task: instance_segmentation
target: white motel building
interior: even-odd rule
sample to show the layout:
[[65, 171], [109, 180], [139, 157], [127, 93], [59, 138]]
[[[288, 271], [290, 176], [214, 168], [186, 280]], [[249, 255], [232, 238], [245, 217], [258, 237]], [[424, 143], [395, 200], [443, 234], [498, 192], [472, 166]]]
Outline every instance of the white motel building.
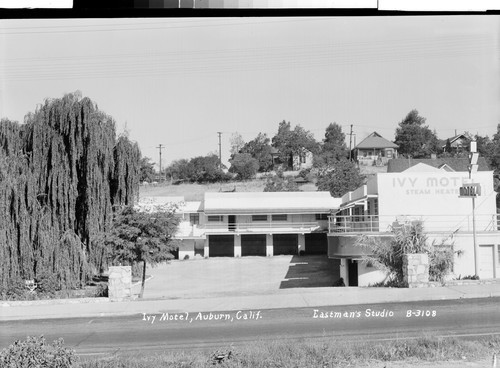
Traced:
[[154, 201], [158, 203], [176, 202], [180, 204], [177, 214], [182, 217], [176, 237], [180, 242], [178, 255], [179, 259], [191, 259], [196, 256], [207, 257], [232, 257], [290, 255], [327, 253], [328, 216], [339, 207], [340, 199], [332, 198], [329, 192], [206, 192], [203, 201], [198, 202], [184, 202], [182, 197], [163, 197], [147, 198], [148, 202]]
[[[387, 241], [392, 226], [408, 221], [422, 220], [428, 241], [451, 246], [455, 253], [455, 257], [452, 277], [475, 275], [475, 266], [473, 238], [472, 198], [460, 198], [459, 188], [469, 177], [468, 171], [456, 171], [448, 164], [437, 165], [431, 160], [422, 160], [414, 165], [406, 160], [398, 159], [389, 164], [388, 173], [380, 173], [373, 177], [364, 185], [342, 197], [340, 207], [329, 220], [328, 249], [328, 257], [341, 260], [340, 275], [348, 286], [366, 286], [385, 279], [385, 274], [360, 261], [367, 249], [356, 242], [360, 235], [375, 237], [382, 241]], [[493, 172], [479, 170], [472, 175], [472, 180], [481, 185], [481, 195], [475, 199], [476, 240], [479, 247], [479, 268], [478, 273], [481, 279], [500, 277], [499, 251], [500, 237], [500, 225], [496, 207], [496, 193], [493, 186]]]
[[[360, 235], [375, 237], [383, 241], [391, 237], [391, 227], [399, 223], [414, 220], [422, 220], [429, 241], [451, 246], [455, 252], [455, 261], [451, 277], [475, 275], [473, 232], [472, 199], [459, 197], [459, 189], [469, 175], [463, 162], [455, 161], [449, 164], [429, 160], [411, 161], [398, 159], [389, 161], [388, 172], [376, 174], [364, 185], [340, 198], [334, 198], [327, 192], [206, 192], [202, 201], [184, 201], [184, 197], [153, 197], [140, 199], [159, 204], [175, 202], [179, 204], [178, 215], [182, 218], [175, 238], [179, 241], [178, 259], [182, 260], [198, 257], [231, 257], [321, 254], [340, 261], [340, 275], [347, 286], [366, 286], [385, 279], [386, 275], [361, 261], [367, 248], [356, 243]], [[475, 199], [476, 240], [479, 247], [479, 275], [481, 279], [500, 277], [500, 226], [493, 186], [493, 172], [480, 165], [479, 171], [473, 174], [472, 180], [481, 185], [481, 195]]]

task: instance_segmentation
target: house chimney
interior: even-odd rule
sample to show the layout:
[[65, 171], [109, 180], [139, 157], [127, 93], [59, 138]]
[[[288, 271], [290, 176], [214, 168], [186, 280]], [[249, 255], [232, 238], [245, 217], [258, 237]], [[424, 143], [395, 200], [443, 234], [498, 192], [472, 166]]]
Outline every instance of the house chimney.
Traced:
[[433, 153], [432, 155], [431, 153], [431, 158], [432, 160], [436, 160], [437, 159], [437, 155]]

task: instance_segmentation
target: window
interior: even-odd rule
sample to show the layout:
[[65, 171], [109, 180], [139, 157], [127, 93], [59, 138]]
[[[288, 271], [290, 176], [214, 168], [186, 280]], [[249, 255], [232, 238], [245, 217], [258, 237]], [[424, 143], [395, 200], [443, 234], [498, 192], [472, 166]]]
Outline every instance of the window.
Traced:
[[378, 215], [379, 212], [377, 211], [379, 211], [378, 206], [378, 199], [374, 199], [374, 213], [372, 214], [377, 215]]
[[272, 217], [272, 221], [287, 221], [287, 215], [285, 214], [273, 214]]
[[304, 153], [302, 153], [300, 157], [301, 164], [302, 163], [306, 163], [306, 154]]
[[267, 215], [252, 215], [252, 221], [267, 221]]
[[197, 213], [191, 213], [190, 215], [189, 213], [190, 223], [193, 225], [198, 225], [199, 223], [199, 214]]
[[221, 215], [209, 215], [207, 219], [210, 222], [222, 222], [223, 220], [223, 216]]
[[322, 220], [328, 220], [328, 214], [317, 214], [316, 213], [315, 218], [317, 221]]

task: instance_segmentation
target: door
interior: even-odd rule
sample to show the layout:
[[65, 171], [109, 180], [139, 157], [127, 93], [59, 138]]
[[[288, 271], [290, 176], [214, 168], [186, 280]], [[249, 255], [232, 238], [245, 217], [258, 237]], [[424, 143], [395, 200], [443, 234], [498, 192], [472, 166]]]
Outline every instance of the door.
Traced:
[[208, 235], [209, 243], [209, 257], [234, 257], [234, 235]]
[[241, 235], [241, 256], [266, 256], [266, 234], [259, 235]]
[[494, 249], [493, 245], [480, 245], [479, 248], [479, 271], [478, 271], [480, 279], [486, 279], [494, 277]]
[[305, 250], [306, 254], [327, 254], [328, 246], [327, 233], [311, 233], [309, 234], [305, 234]]
[[348, 278], [349, 278], [348, 282], [348, 286], [358, 286], [358, 264], [356, 260], [349, 259], [347, 263], [348, 265]]
[[228, 230], [231, 231], [235, 231], [236, 229], [236, 216], [234, 215], [229, 215], [228, 218]]
[[273, 255], [298, 255], [298, 234], [273, 234]]

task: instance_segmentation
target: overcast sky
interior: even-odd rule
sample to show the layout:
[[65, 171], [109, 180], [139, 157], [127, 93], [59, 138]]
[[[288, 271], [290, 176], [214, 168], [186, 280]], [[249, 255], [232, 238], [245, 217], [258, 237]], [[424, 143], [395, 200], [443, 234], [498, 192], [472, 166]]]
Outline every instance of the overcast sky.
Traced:
[[351, 123], [358, 143], [374, 130], [392, 141], [397, 125], [411, 109], [417, 109], [442, 140], [465, 131], [493, 136], [500, 121], [500, 16], [349, 17], [300, 18], [234, 18], [43, 20], [0, 20], [0, 116], [19, 121], [47, 97], [53, 98], [78, 89], [97, 103], [99, 108], [116, 119], [118, 131], [128, 130], [132, 139], [138, 142], [144, 155], [158, 162], [158, 143], [165, 145], [163, 166], [175, 159], [192, 157], [218, 151], [218, 131], [222, 132], [222, 148], [223, 162], [229, 157], [229, 139], [232, 133], [239, 132], [247, 142], [261, 132], [271, 137], [276, 133], [279, 121], [285, 120], [313, 132], [317, 140], [321, 140], [328, 123], [337, 122], [347, 134]]

